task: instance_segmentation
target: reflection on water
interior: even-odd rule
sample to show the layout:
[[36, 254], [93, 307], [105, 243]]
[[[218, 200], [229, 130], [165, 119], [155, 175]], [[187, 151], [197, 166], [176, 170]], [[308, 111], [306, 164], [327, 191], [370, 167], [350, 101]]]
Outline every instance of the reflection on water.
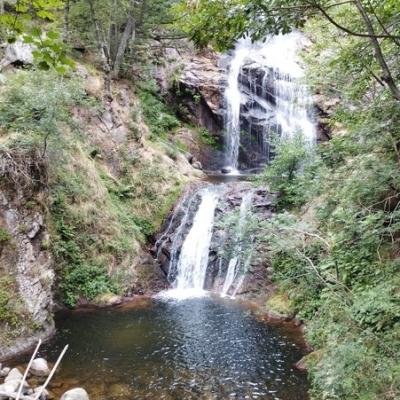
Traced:
[[148, 307], [75, 313], [57, 317], [58, 333], [55, 339], [49, 343], [42, 355], [54, 361], [63, 346], [69, 342], [70, 348], [54, 383], [52, 390], [57, 394], [77, 385], [85, 386], [94, 400], [135, 399], [261, 399], [302, 400], [307, 399], [307, 385], [306, 376], [291, 367], [302, 357], [303, 351], [287, 337], [284, 331], [259, 321], [230, 301], [203, 298], [177, 302], [164, 302], [149, 300]]

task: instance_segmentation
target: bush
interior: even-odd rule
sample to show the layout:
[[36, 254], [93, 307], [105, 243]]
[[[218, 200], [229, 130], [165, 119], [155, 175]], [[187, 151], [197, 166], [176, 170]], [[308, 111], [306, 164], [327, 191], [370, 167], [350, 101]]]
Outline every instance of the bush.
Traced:
[[5, 244], [11, 240], [11, 236], [9, 232], [5, 229], [0, 227], [0, 244], [4, 245]]
[[60, 285], [60, 288], [63, 294], [63, 299], [65, 304], [70, 307], [74, 307], [82, 296], [83, 297], [88, 300], [93, 300], [97, 295], [109, 292], [116, 292], [117, 290], [116, 286], [111, 282], [104, 268], [92, 265], [81, 264], [68, 268], [63, 274], [62, 281]]
[[158, 138], [166, 139], [169, 132], [175, 128], [179, 127], [180, 123], [171, 109], [151, 91], [141, 91], [139, 94], [144, 118], [151, 131], [153, 139]]
[[278, 194], [278, 206], [281, 208], [294, 205], [301, 205], [306, 201], [307, 193], [303, 187], [308, 187], [318, 166], [318, 159], [310, 145], [306, 141], [302, 135], [298, 134], [293, 137], [276, 138], [273, 140], [275, 151], [275, 157], [271, 162], [264, 170], [258, 181], [263, 184], [268, 184], [270, 190]]
[[10, 325], [14, 329], [18, 327], [21, 323], [23, 319], [23, 315], [20, 311], [21, 309], [18, 304], [19, 300], [15, 298], [16, 289], [15, 282], [11, 276], [2, 276], [0, 279], [0, 323], [6, 323]]

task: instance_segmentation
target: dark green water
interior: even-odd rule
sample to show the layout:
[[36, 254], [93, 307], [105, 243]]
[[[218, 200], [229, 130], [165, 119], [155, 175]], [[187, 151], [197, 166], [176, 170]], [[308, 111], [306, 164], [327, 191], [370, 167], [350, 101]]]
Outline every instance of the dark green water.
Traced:
[[294, 370], [292, 365], [304, 355], [303, 349], [289, 338], [289, 333], [283, 328], [267, 325], [233, 302], [207, 298], [175, 302], [164, 302], [152, 300], [130, 308], [71, 313], [59, 316], [57, 320], [58, 333], [53, 341], [47, 344], [42, 354], [53, 362], [65, 343], [71, 347], [51, 388], [57, 394], [75, 386], [84, 386], [89, 392], [92, 400], [137, 399], [241, 399], [302, 400], [307, 399], [307, 380], [304, 374]]

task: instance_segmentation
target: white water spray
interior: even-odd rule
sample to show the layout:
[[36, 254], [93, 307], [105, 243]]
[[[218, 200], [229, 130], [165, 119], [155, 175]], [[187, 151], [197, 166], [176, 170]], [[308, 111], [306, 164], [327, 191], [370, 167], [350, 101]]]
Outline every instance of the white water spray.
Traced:
[[248, 266], [248, 262], [250, 262], [250, 256], [243, 260], [242, 247], [242, 243], [244, 239], [245, 231], [245, 225], [249, 212], [250, 212], [253, 199], [253, 191], [250, 191], [243, 197], [240, 209], [239, 221], [237, 229], [237, 235], [236, 239], [237, 245], [234, 251], [235, 255], [229, 262], [227, 273], [221, 293], [221, 297], [225, 297], [227, 296], [235, 281], [239, 277], [238, 283], [234, 289], [232, 297], [234, 297], [243, 282], [244, 276]]

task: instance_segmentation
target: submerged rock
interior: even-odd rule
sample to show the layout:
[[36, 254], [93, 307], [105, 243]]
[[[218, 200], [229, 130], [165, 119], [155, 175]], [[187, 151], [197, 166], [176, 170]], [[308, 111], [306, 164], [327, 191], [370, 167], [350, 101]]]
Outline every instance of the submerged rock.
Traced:
[[33, 361], [31, 367], [30, 372], [35, 376], [42, 377], [47, 376], [50, 374], [50, 370], [48, 366], [48, 364], [46, 360], [42, 358], [38, 358]]
[[86, 391], [82, 388], [74, 388], [64, 393], [62, 397], [61, 396], [61, 400], [89, 400], [89, 397]]

